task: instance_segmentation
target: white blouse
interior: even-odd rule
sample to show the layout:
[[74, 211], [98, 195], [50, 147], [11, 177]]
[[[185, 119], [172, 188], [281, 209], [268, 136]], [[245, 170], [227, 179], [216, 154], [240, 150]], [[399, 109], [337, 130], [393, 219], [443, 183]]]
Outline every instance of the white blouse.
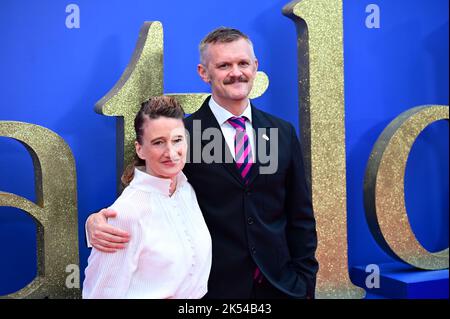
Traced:
[[117, 212], [117, 217], [108, 220], [109, 224], [129, 232], [130, 240], [125, 248], [114, 253], [104, 253], [93, 248], [88, 260], [82, 294], [83, 298], [152, 298], [159, 299], [172, 298], [181, 299], [200, 298], [207, 293], [207, 283], [211, 266], [211, 238], [198, 204], [194, 190], [181, 171], [177, 177], [177, 187], [175, 192], [169, 197], [170, 180], [152, 176], [135, 168], [135, 176], [130, 184], [110, 208]]

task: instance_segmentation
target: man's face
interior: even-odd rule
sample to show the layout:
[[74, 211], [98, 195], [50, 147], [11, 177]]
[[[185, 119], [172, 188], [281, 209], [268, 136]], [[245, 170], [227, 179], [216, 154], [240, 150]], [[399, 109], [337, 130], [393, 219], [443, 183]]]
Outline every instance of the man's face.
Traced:
[[215, 100], [222, 106], [234, 105], [237, 103], [247, 103], [247, 99], [253, 85], [253, 82], [257, 72], [258, 62], [255, 58], [251, 47], [246, 39], [241, 39], [228, 43], [223, 43], [209, 44], [205, 53], [205, 65], [199, 64], [198, 69], [199, 74], [204, 81], [211, 84], [212, 93]]

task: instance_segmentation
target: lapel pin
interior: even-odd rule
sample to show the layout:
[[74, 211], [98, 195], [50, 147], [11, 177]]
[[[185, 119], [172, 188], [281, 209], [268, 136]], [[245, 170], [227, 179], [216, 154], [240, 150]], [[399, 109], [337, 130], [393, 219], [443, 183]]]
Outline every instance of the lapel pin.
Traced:
[[262, 137], [264, 139], [267, 141], [269, 141], [269, 137], [265, 134], [263, 134]]

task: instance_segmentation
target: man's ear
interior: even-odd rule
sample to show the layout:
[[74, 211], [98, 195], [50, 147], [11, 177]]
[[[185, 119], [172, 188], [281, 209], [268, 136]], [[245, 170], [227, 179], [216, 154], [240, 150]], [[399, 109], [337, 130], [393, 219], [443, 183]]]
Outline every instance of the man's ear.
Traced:
[[137, 142], [139, 141], [135, 141], [135, 147], [136, 153], [140, 159], [145, 160], [144, 155], [143, 157], [142, 145]]
[[202, 80], [207, 83], [210, 83], [209, 75], [207, 70], [205, 66], [202, 64], [198, 64], [197, 67], [197, 71]]

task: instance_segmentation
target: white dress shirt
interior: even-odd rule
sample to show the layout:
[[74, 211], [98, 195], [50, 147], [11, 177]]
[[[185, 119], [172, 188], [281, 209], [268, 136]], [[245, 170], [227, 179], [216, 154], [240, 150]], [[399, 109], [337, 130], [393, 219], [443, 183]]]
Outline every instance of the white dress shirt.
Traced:
[[[231, 124], [227, 122], [230, 117], [234, 117], [236, 116], [217, 103], [212, 96], [209, 102], [209, 106], [212, 112], [219, 124], [223, 135], [225, 140], [232, 155], [235, 160], [235, 148], [234, 141], [236, 130]], [[249, 102], [242, 114], [238, 116], [240, 117], [244, 116], [249, 120], [245, 121], [246, 128], [246, 132], [248, 136], [252, 153], [253, 162], [255, 162], [255, 135], [253, 130], [252, 121], [252, 116], [251, 107]]]
[[131, 238], [125, 249], [112, 253], [103, 253], [93, 248], [88, 260], [83, 287], [83, 298], [149, 298], [156, 299], [175, 298], [179, 299], [200, 298], [207, 293], [207, 283], [211, 266], [211, 238], [198, 204], [194, 190], [181, 171], [177, 177], [177, 186], [175, 192], [169, 197], [170, 180], [152, 176], [136, 168], [133, 180], [111, 207], [117, 212], [117, 217], [109, 219], [108, 223], [130, 233]]

